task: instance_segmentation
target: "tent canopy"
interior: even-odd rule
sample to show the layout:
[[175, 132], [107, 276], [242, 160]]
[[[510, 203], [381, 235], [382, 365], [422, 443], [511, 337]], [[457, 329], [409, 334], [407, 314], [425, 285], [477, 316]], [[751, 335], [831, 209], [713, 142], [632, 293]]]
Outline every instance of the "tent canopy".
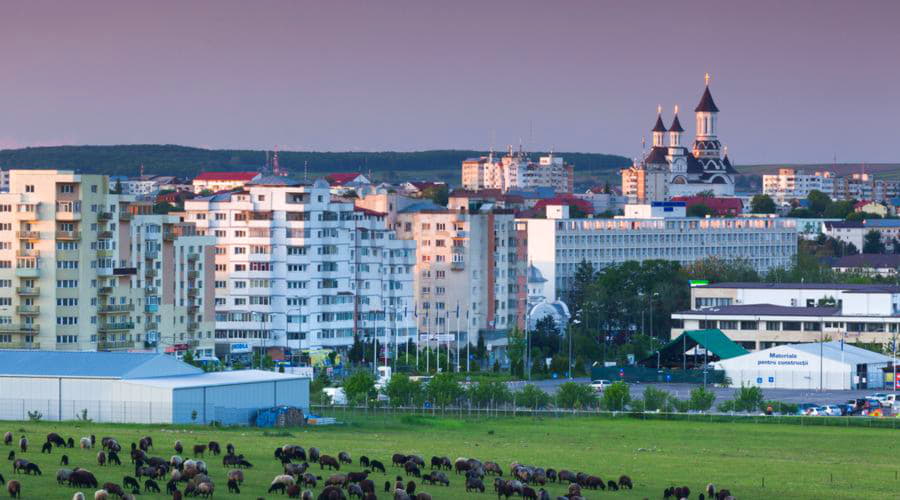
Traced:
[[[699, 347], [706, 350], [709, 354], [705, 358], [711, 361], [728, 359], [749, 353], [746, 349], [731, 340], [720, 329], [708, 329], [706, 330], [694, 330], [686, 331], [666, 345], [659, 349], [659, 354], [654, 353], [639, 363], [646, 365], [655, 365], [658, 360], [661, 365], [682, 366], [685, 360], [685, 353]], [[688, 357], [694, 357], [691, 353]], [[692, 367], [694, 362], [689, 363]]]

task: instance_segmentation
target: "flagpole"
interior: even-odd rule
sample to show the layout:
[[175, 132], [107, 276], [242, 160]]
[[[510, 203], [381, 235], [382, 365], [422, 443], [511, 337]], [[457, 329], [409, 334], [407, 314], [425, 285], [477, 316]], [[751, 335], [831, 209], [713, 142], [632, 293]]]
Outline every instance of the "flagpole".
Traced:
[[469, 311], [467, 308], [467, 312], [466, 316], [467, 320], [466, 322], [467, 326], [467, 364], [466, 362], [467, 374], [470, 370], [470, 343], [471, 345], [470, 330], [471, 330], [469, 322]]
[[457, 355], [456, 372], [459, 373], [460, 371], [460, 356], [461, 352], [460, 345], [460, 312], [459, 303], [457, 303], [456, 320], [457, 318], [456, 327], [456, 333], [455, 331], [456, 339]]
[[429, 313], [426, 312], [426, 373], [430, 373], [430, 351], [431, 337], [429, 317]]

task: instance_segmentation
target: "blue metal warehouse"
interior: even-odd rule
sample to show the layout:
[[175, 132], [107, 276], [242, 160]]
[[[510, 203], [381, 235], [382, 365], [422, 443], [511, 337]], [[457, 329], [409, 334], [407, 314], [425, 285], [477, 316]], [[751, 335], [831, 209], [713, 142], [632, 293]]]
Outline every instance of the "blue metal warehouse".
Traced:
[[282, 405], [298, 407], [308, 414], [309, 406], [309, 379], [300, 376], [255, 370], [205, 373], [200, 369], [163, 354], [106, 352], [18, 351], [0, 351], [0, 420], [27, 420], [30, 413], [39, 412], [43, 420], [73, 420], [86, 413], [86, 417], [96, 422], [149, 423], [205, 423], [218, 422], [226, 425], [249, 424], [259, 409]]

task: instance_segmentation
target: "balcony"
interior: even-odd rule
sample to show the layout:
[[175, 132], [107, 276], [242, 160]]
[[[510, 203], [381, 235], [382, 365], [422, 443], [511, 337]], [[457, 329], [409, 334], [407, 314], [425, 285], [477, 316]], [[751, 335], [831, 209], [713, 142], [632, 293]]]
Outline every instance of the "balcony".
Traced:
[[108, 231], [101, 231], [97, 233], [97, 238], [101, 240], [108, 240], [113, 238], [113, 233], [114, 232], [106, 230]]
[[199, 310], [199, 306], [197, 305], [189, 305], [187, 308], [188, 314], [192, 314], [190, 315], [196, 314]]
[[158, 276], [158, 274], [157, 270], [152, 268], [149, 268], [145, 270], [145, 277], [148, 278], [154, 278]]
[[110, 212], [98, 212], [97, 217], [98, 221], [108, 221], [112, 219], [114, 215]]
[[110, 249], [100, 249], [96, 250], [97, 257], [102, 258], [112, 258], [114, 255], [114, 251]]
[[130, 349], [134, 347], [134, 342], [130, 341], [122, 341], [102, 340], [97, 341], [97, 347], [98, 351], [103, 350], [126, 349]]
[[149, 332], [157, 330], [159, 326], [157, 322], [148, 322], [146, 323], [145, 324], [145, 331]]
[[156, 251], [149, 251], [145, 252], [144, 257], [147, 260], [154, 260], [158, 259], [159, 255], [160, 254]]
[[20, 250], [17, 250], [16, 255], [17, 258], [30, 258], [34, 257], [35, 258], [40, 256], [40, 251], [36, 249], [24, 249]]
[[124, 211], [120, 211], [119, 214], [119, 220], [122, 221], [131, 221], [133, 218], [133, 214], [130, 212]]
[[121, 323], [107, 323], [99, 325], [98, 331], [103, 332], [126, 331], [131, 331], [134, 327], [134, 322], [123, 322]]
[[98, 293], [101, 295], [109, 295], [113, 293], [114, 292], [114, 288], [110, 286], [103, 286], [98, 289]]
[[74, 240], [76, 241], [81, 239], [81, 235], [79, 231], [56, 231], [56, 240]]
[[8, 324], [0, 324], [0, 333], [31, 334], [37, 334], [40, 330], [40, 325], [28, 323], [12, 323]]
[[145, 296], [153, 296], [158, 295], [159, 292], [158, 287], [152, 286], [148, 286], [144, 287]]
[[197, 297], [199, 294], [199, 289], [197, 288], [188, 288], [187, 293], [188, 297]]
[[40, 314], [40, 306], [32, 305], [20, 305], [15, 308], [16, 313], [22, 315], [36, 315]]
[[465, 262], [454, 261], [452, 262], [451, 263], [451, 270], [464, 270], [465, 266]]
[[200, 254], [198, 253], [188, 253], [187, 256], [187, 260], [190, 261], [196, 261], [200, 258]]
[[106, 277], [114, 276], [113, 275], [113, 268], [105, 267], [98, 267], [97, 269], [96, 267], [96, 272], [97, 276]]
[[102, 305], [98, 307], [98, 312], [102, 314], [130, 312], [134, 311], [134, 304], [116, 304], [112, 305], [108, 304], [106, 305]]
[[171, 242], [175, 240], [176, 236], [174, 232], [170, 231], [165, 231], [163, 234], [163, 240]]
[[197, 330], [199, 327], [199, 323], [195, 322], [189, 322], [187, 325], [187, 329], [189, 332], [193, 332]]
[[0, 349], [40, 349], [40, 343], [34, 342], [15, 341], [11, 342], [0, 342]]
[[38, 209], [39, 203], [32, 204], [17, 204], [16, 219], [21, 220], [26, 220], [30, 221], [38, 219]]
[[16, 268], [16, 276], [23, 278], [36, 278], [40, 277], [40, 269], [37, 267], [30, 267], [20, 266]]
[[193, 270], [189, 271], [188, 270], [187, 276], [189, 280], [195, 280], [200, 277], [198, 276], [200, 275], [199, 271]]
[[36, 240], [40, 239], [40, 232], [36, 231], [16, 231], [17, 238], [21, 239], [32, 240]]
[[112, 269], [115, 276], [124, 276], [137, 275], [137, 267], [116, 267]]
[[16, 293], [21, 296], [36, 296], [40, 294], [40, 287], [16, 287]]
[[81, 215], [80, 206], [71, 202], [56, 202], [56, 214], [55, 216], [57, 220], [66, 221], [76, 221], [81, 219]]
[[144, 312], [149, 314], [152, 313], [157, 313], [159, 310], [159, 306], [156, 304], [149, 304], [144, 306]]

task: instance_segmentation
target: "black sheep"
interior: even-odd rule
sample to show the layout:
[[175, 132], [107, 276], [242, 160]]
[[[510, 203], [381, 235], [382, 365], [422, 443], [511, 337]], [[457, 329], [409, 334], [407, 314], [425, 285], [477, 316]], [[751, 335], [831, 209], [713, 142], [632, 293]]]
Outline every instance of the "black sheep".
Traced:
[[74, 448], [74, 440], [71, 436], [70, 438], [68, 438], [66, 442], [67, 448]]
[[386, 480], [384, 484], [384, 492], [390, 492], [391, 488], [391, 482]]
[[134, 478], [130, 476], [125, 476], [123, 479], [123, 484], [124, 488], [130, 489], [139, 488], [139, 482]]
[[110, 464], [115, 464], [120, 466], [121, 465], [121, 461], [118, 455], [115, 451], [110, 451], [107, 456], [107, 462]]
[[160, 488], [157, 482], [152, 479], [147, 479], [144, 484], [144, 492], [153, 492], [158, 493], [160, 492]]
[[42, 453], [46, 453], [50, 454], [52, 451], [52, 445], [50, 442], [46, 442], [42, 445], [41, 452]]
[[409, 481], [406, 486], [405, 491], [406, 491], [408, 495], [412, 496], [415, 492], [416, 488], [416, 483], [413, 481]]
[[240, 489], [236, 480], [233, 479], [229, 479], [227, 483], [228, 491], [230, 493], [240, 494]]
[[67, 465], [69, 464], [69, 460], [68, 456], [64, 454], [64, 456], [63, 454], [60, 461], [60, 465]]
[[621, 488], [628, 488], [629, 490], [633, 489], [633, 485], [632, 481], [630, 477], [626, 475], [621, 475], [618, 481], [618, 486]]
[[386, 473], [383, 463], [378, 460], [371, 460], [370, 465], [371, 470], [375, 471], [379, 471], [382, 473]]
[[611, 491], [618, 491], [619, 489], [618, 485], [614, 482], [614, 481], [610, 480], [607, 483], [607, 488]]
[[360, 456], [359, 461], [360, 466], [367, 468], [369, 467], [370, 463], [370, 461], [368, 457], [364, 455]]

